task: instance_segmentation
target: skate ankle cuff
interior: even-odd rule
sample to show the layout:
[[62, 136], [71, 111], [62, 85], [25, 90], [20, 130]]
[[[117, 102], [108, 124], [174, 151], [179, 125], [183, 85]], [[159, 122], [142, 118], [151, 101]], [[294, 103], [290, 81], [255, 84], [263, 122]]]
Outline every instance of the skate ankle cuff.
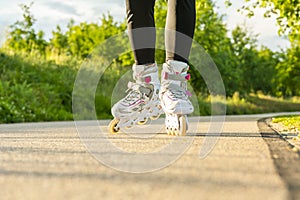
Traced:
[[158, 74], [158, 68], [156, 63], [155, 63], [148, 66], [144, 65], [134, 65], [133, 68], [133, 79], [137, 82], [142, 84], [147, 83], [145, 84], [155, 83], [159, 83]]

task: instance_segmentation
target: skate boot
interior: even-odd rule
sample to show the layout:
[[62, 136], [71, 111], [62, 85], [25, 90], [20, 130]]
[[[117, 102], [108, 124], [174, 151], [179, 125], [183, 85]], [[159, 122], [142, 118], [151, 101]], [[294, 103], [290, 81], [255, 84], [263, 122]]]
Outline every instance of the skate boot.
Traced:
[[190, 95], [187, 89], [187, 82], [190, 78], [190, 76], [187, 72], [189, 67], [186, 63], [178, 61], [171, 60], [164, 64], [163, 65], [162, 75], [161, 88], [159, 95], [162, 107], [166, 115], [165, 121], [166, 129], [168, 135], [175, 135], [182, 136], [186, 135], [186, 132], [188, 128], [188, 124], [187, 115], [193, 112], [194, 110], [193, 106], [188, 98]]
[[129, 128], [137, 124], [141, 125], [146, 123], [149, 119], [154, 120], [158, 118], [163, 112], [162, 108], [160, 104], [159, 97], [160, 82], [158, 76], [158, 68], [156, 64], [153, 64], [148, 66], [144, 65], [133, 65], [133, 77], [136, 83], [130, 82], [128, 84], [128, 93], [125, 98], [122, 99], [113, 106], [111, 110], [114, 117], [109, 126], [110, 133], [117, 133], [121, 128], [125, 127]]

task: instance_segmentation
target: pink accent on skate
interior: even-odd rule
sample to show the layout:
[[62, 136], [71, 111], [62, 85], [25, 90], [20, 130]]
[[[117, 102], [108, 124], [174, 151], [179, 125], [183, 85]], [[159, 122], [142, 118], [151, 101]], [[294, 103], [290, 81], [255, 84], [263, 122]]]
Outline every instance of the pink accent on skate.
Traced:
[[136, 105], [139, 104], [144, 103], [144, 101], [143, 100], [139, 100], [131, 104], [128, 105], [130, 106]]
[[191, 98], [192, 94], [191, 92], [187, 90], [186, 93], [189, 98], [190, 96]]
[[163, 77], [166, 81], [168, 78], [168, 73], [166, 72], [163, 73]]
[[145, 81], [146, 83], [150, 83], [151, 81], [151, 76], [147, 76], [149, 77], [145, 77]]
[[190, 80], [191, 79], [191, 75], [189, 74], [188, 73], [185, 77], [186, 80]]
[[175, 99], [173, 98], [168, 95], [167, 94], [167, 98], [168, 98], [173, 101]]

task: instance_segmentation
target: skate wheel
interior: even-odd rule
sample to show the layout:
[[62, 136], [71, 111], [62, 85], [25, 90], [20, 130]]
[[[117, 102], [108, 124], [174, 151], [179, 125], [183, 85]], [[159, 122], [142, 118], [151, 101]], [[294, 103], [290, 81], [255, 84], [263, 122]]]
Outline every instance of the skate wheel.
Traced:
[[179, 119], [179, 130], [177, 131], [177, 135], [180, 136], [184, 136], [186, 135], [187, 127], [187, 123], [186, 116], [180, 116]]
[[143, 125], [147, 123], [148, 119], [149, 118], [144, 118], [144, 120], [142, 121], [137, 122], [138, 125]]
[[174, 130], [174, 136], [179, 136], [179, 131], [178, 130]]
[[155, 116], [151, 116], [150, 119], [153, 120], [157, 120], [159, 117], [159, 115]]
[[167, 134], [167, 135], [171, 135], [171, 131], [168, 127], [166, 128]]
[[170, 130], [166, 133], [170, 136], [173, 136], [173, 132], [174, 131]]
[[117, 126], [120, 120], [118, 119], [114, 119], [110, 122], [109, 127], [109, 131], [111, 134], [115, 134], [119, 132], [120, 128], [117, 128]]
[[173, 133], [173, 136], [177, 136], [178, 134], [178, 132], [175, 128], [172, 133]]
[[173, 128], [169, 128], [168, 130], [167, 128], [167, 134], [171, 136], [175, 136], [176, 134], [176, 130], [173, 130]]

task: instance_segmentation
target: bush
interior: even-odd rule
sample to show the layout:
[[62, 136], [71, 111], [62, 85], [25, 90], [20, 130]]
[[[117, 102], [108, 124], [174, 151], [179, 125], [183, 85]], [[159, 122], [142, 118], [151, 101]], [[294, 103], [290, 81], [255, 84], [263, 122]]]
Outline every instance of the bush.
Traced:
[[0, 76], [1, 80], [0, 85], [0, 111], [0, 122], [5, 123], [39, 121], [68, 120], [72, 119], [71, 101], [72, 87], [75, 79], [76, 69], [68, 66], [62, 66], [56, 65], [50, 62], [38, 62], [16, 55], [13, 56], [1, 53], [0, 60]]

